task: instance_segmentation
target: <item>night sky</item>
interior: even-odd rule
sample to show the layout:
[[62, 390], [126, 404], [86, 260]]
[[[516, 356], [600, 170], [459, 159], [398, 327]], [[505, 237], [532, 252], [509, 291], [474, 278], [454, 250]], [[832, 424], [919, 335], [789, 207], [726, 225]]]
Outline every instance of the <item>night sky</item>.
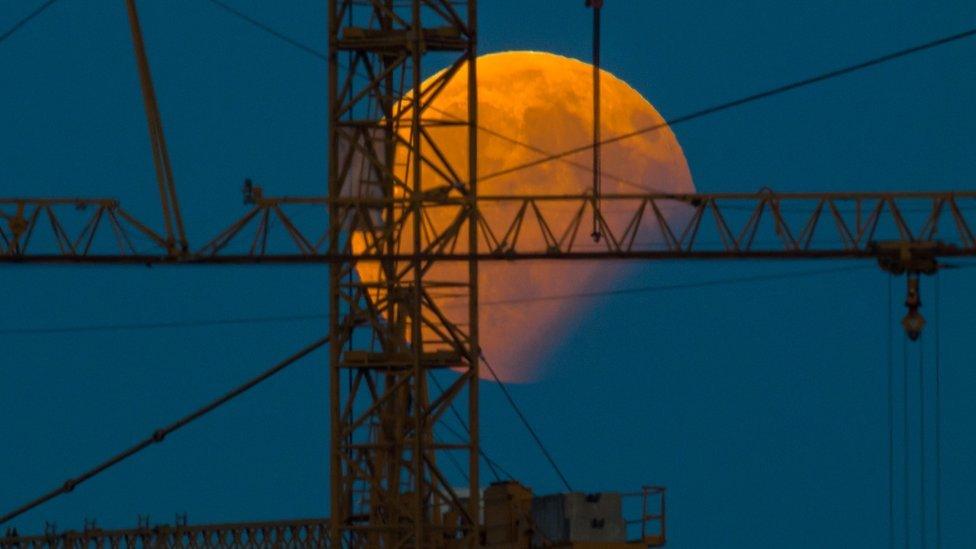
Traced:
[[[744, 262], [644, 263], [620, 287], [692, 284], [705, 281], [815, 270], [819, 273], [760, 282], [738, 282], [586, 300], [540, 381], [510, 388], [572, 483], [579, 491], [632, 490], [649, 483], [668, 486], [670, 547], [886, 547], [888, 539], [887, 412], [888, 325], [893, 322], [892, 362], [899, 380], [904, 360], [915, 377], [921, 360], [930, 388], [940, 334], [943, 395], [943, 524], [945, 547], [967, 547], [975, 537], [976, 439], [972, 337], [976, 299], [971, 270], [943, 271], [936, 301], [934, 277], [923, 280], [923, 312], [931, 321], [921, 343], [904, 346], [900, 326], [905, 280], [893, 279], [889, 319], [889, 278], [869, 262]], [[31, 499], [262, 370], [325, 332], [325, 320], [313, 320], [145, 330], [22, 334], [16, 329], [323, 314], [328, 302], [324, 266], [142, 268], [17, 266], [0, 269], [4, 303], [0, 320], [0, 407], [0, 513]], [[699, 191], [951, 190], [976, 188], [976, 108], [976, 41], [970, 39], [674, 128]], [[244, 212], [238, 188], [247, 176], [274, 194], [325, 194], [327, 166], [326, 66], [322, 61], [200, 0], [141, 1], [139, 6], [189, 239], [199, 245]], [[867, 2], [665, 2], [608, 0], [604, 13], [603, 66], [633, 86], [669, 118], [976, 26], [976, 4], [968, 0]], [[117, 196], [137, 216], [160, 222], [144, 116], [123, 2], [62, 0], [0, 46], [0, 196]], [[80, 530], [86, 517], [108, 527], [135, 527], [137, 513], [163, 523], [186, 511], [191, 523], [328, 516], [328, 419], [326, 353], [320, 353], [138, 457], [13, 522], [21, 532], [42, 532], [45, 522]], [[483, 0], [479, 14], [481, 53], [531, 48], [589, 60], [591, 14], [578, 2]], [[561, 485], [495, 386], [482, 388], [483, 445], [489, 455], [538, 493], [556, 492]], [[321, 52], [326, 49], [325, 1], [226, 0], [242, 11]], [[919, 540], [917, 425], [911, 425], [911, 539]], [[0, 33], [35, 7], [37, 0], [8, 0], [0, 4]], [[934, 546], [934, 486], [929, 475], [927, 503], [929, 546]], [[901, 464], [896, 463], [897, 542], [902, 545]]]

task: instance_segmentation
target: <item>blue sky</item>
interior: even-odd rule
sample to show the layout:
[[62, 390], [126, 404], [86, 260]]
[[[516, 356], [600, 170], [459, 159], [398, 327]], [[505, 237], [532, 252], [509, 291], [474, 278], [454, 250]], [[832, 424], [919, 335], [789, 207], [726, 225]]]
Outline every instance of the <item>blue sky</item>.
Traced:
[[[871, 268], [776, 281], [597, 299], [550, 361], [550, 378], [511, 389], [572, 482], [582, 490], [630, 490], [644, 483], [668, 485], [670, 547], [821, 547], [825, 536], [845, 547], [878, 547], [887, 545], [887, 443], [886, 396], [888, 279]], [[780, 191], [961, 189], [975, 186], [976, 42], [965, 41], [675, 128], [700, 191], [753, 191], [765, 185]], [[324, 332], [324, 322], [306, 321], [275, 324], [47, 335], [0, 334], [0, 401], [8, 419], [0, 424], [0, 511], [18, 505], [263, 369]], [[139, 5], [189, 236], [198, 243], [243, 212], [238, 188], [246, 176], [279, 194], [322, 194], [326, 183], [326, 71], [320, 61], [230, 16], [203, 0], [143, 1]], [[976, 4], [969, 2], [659, 2], [617, 0], [604, 9], [604, 66], [642, 92], [666, 118], [976, 26]], [[151, 159], [123, 3], [62, 1], [0, 46], [0, 195], [116, 196], [141, 217], [158, 220]], [[151, 450], [15, 522], [22, 531], [41, 531], [45, 521], [79, 529], [87, 516], [106, 526], [132, 526], [143, 513], [162, 523], [185, 511], [193, 523], [327, 515], [328, 416], [325, 354], [319, 354]], [[0, 329], [321, 313], [327, 309], [324, 267], [119, 268], [17, 266], [0, 270], [5, 307]], [[946, 547], [964, 547], [974, 536], [975, 439], [971, 337], [976, 296], [969, 270], [941, 274], [941, 361], [943, 369], [943, 522]], [[480, 51], [533, 49], [588, 59], [590, 18], [580, 2], [482, 1]], [[557, 490], [560, 485], [494, 386], [484, 387], [483, 444], [492, 457], [541, 494]], [[710, 262], [644, 264], [628, 285], [668, 284], [850, 265]], [[325, 50], [325, 2], [227, 2], [317, 49]], [[907, 360], [916, 373], [920, 352], [928, 374], [934, 365], [934, 324], [920, 345], [909, 346]], [[11, 0], [0, 5], [0, 30], [35, 7], [35, 0]], [[925, 279], [923, 311], [934, 321], [934, 279]], [[900, 318], [903, 280], [894, 280], [894, 319]], [[894, 363], [902, 367], [902, 340], [896, 326]], [[911, 473], [918, 472], [918, 447], [912, 446]]]

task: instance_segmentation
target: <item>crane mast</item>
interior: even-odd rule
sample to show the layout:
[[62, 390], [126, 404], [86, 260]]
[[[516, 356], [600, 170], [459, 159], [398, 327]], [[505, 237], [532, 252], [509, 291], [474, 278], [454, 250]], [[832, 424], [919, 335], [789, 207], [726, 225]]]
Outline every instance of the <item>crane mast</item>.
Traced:
[[[331, 344], [330, 361], [332, 538], [350, 546], [413, 547], [477, 546], [479, 542], [478, 370], [476, 128], [476, 4], [434, 0], [409, 2], [333, 0], [329, 2], [330, 141], [328, 210], [330, 247], [346, 258], [329, 264]], [[427, 165], [446, 163], [430, 130], [439, 124], [426, 108], [440, 90], [463, 67], [467, 65], [467, 120], [460, 126], [468, 155], [464, 180], [428, 181]], [[426, 236], [429, 208], [454, 208], [449, 238], [470, 254], [460, 276], [445, 277], [431, 254], [442, 247], [445, 239]], [[450, 321], [431, 294], [445, 287], [468, 302], [466, 327]], [[448, 452], [461, 453], [469, 485], [462, 491], [452, 484], [440, 466]], [[442, 441], [437, 427], [450, 410], [464, 417], [463, 440]], [[424, 86], [425, 70], [432, 55], [445, 60], [448, 67]], [[371, 255], [377, 281], [356, 276], [364, 255]], [[434, 377], [448, 369], [458, 372], [442, 385]], [[442, 173], [458, 173], [462, 167], [446, 166]], [[427, 192], [434, 187], [449, 189], [444, 193]]]

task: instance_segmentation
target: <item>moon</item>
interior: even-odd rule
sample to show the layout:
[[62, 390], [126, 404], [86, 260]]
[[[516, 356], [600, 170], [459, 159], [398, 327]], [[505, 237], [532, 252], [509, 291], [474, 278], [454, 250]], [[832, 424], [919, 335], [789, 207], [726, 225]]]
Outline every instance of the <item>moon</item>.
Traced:
[[[578, 60], [544, 52], [512, 51], [478, 57], [478, 173], [480, 178], [557, 153], [592, 144], [592, 66]], [[481, 351], [499, 377], [506, 382], [531, 382], [559, 373], [559, 364], [551, 364], [552, 351], [566, 342], [594, 305], [594, 300], [558, 297], [609, 290], [627, 277], [630, 267], [624, 262], [571, 261], [485, 262], [479, 264], [479, 323]], [[667, 127], [608, 144], [602, 147], [602, 189], [605, 194], [648, 192], [687, 193], [696, 192], [684, 154], [673, 132]], [[587, 151], [478, 182], [478, 195], [582, 194], [592, 187], [592, 153]], [[601, 74], [601, 132], [603, 139], [666, 123], [660, 114], [641, 94], [605, 70]], [[463, 67], [431, 102], [424, 117], [467, 119], [467, 70]], [[431, 137], [458, 174], [468, 174], [466, 128], [446, 126], [430, 128]], [[451, 322], [467, 326], [467, 301], [445, 293], [434, 299]], [[467, 265], [441, 263], [428, 275], [440, 279], [463, 279]], [[362, 281], [375, 282], [381, 276], [376, 265], [360, 261], [356, 269]], [[443, 185], [443, 177], [424, 165], [422, 179], [425, 188]], [[610, 222], [625, 222], [631, 212], [604, 211]], [[567, 223], [573, 212], [546, 212], [548, 218]], [[450, 214], [431, 211], [433, 225], [446, 224]], [[408, 159], [398, 153], [397, 165], [408, 166]], [[354, 249], [364, 247], [362, 239], [354, 239]], [[516, 214], [512, 212], [485, 212], [486, 219], [491, 214]], [[404, 169], [403, 180], [408, 181], [412, 176]], [[425, 89], [437, 75], [424, 82]], [[482, 208], [500, 207], [482, 203]], [[535, 236], [530, 230], [522, 238]]]

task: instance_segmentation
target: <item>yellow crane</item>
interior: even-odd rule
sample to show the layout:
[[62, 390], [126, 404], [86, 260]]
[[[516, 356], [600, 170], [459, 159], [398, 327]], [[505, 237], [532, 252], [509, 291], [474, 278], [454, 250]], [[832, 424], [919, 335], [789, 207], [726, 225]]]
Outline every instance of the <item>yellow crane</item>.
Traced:
[[[920, 275], [935, 273], [944, 258], [976, 256], [976, 243], [966, 211], [976, 192], [758, 193], [667, 194], [663, 193], [603, 194], [600, 188], [599, 98], [594, 100], [594, 184], [592, 192], [566, 195], [486, 195], [478, 190], [477, 0], [329, 0], [329, 188], [326, 196], [273, 197], [249, 182], [245, 189], [248, 211], [200, 247], [192, 248], [186, 237], [134, 1], [126, 1], [146, 111], [165, 226], [161, 235], [109, 198], [0, 198], [0, 264], [323, 264], [329, 266], [329, 334], [258, 377], [55, 490], [0, 517], [0, 525], [75, 487], [247, 390], [321, 346], [329, 345], [331, 436], [331, 515], [328, 519], [216, 525], [149, 527], [110, 531], [91, 528], [81, 532], [22, 537], [11, 531], [0, 547], [73, 546], [158, 546], [527, 547], [531, 546], [612, 547], [663, 545], [666, 537], [663, 487], [646, 486], [632, 495], [641, 498], [640, 536], [628, 542], [618, 494], [567, 493], [539, 498], [517, 481], [493, 484], [482, 493], [479, 433], [479, 382], [486, 367], [479, 345], [478, 268], [482, 262], [606, 260], [767, 259], [869, 259], [907, 280], [905, 331], [914, 340], [923, 328], [918, 289]], [[425, 182], [424, 162], [445, 163], [427, 130], [445, 121], [424, 115], [434, 90], [456, 74], [467, 66], [467, 115], [456, 124], [465, 129], [467, 157], [464, 174]], [[447, 287], [466, 304], [465, 323], [451, 321], [432, 297], [431, 289]], [[468, 485], [463, 491], [449, 482], [439, 463], [447, 452], [464, 454]], [[465, 425], [458, 442], [439, 442], [433, 431], [452, 412]], [[595, 92], [599, 91], [599, 0], [591, 0], [594, 16]], [[422, 74], [433, 56], [448, 62], [438, 78], [422, 87]], [[612, 227], [601, 213], [609, 207], [627, 212], [625, 227]], [[452, 212], [450, 222], [428, 227], [425, 213], [435, 208]], [[366, 263], [377, 266], [378, 282], [356, 277], [356, 268]], [[68, 208], [87, 212], [81, 226], [70, 226], [62, 212]], [[448, 262], [466, 266], [450, 278], [438, 277], [436, 267]], [[316, 227], [297, 223], [296, 210], [318, 211]], [[662, 241], [646, 242], [635, 237], [647, 225], [658, 230]], [[397, 157], [405, 152], [413, 161], [406, 179], [397, 171]], [[449, 369], [457, 373], [448, 386], [438, 385], [432, 374]], [[549, 213], [554, 205], [575, 213], [559, 223]], [[136, 235], [152, 243], [148, 251], [132, 244]], [[366, 172], [351, 169], [352, 160], [367, 162]], [[50, 238], [36, 237], [43, 226], [51, 226]], [[540, 160], [547, 161], [580, 151], [568, 151]], [[907, 212], [926, 212], [918, 221]]]

